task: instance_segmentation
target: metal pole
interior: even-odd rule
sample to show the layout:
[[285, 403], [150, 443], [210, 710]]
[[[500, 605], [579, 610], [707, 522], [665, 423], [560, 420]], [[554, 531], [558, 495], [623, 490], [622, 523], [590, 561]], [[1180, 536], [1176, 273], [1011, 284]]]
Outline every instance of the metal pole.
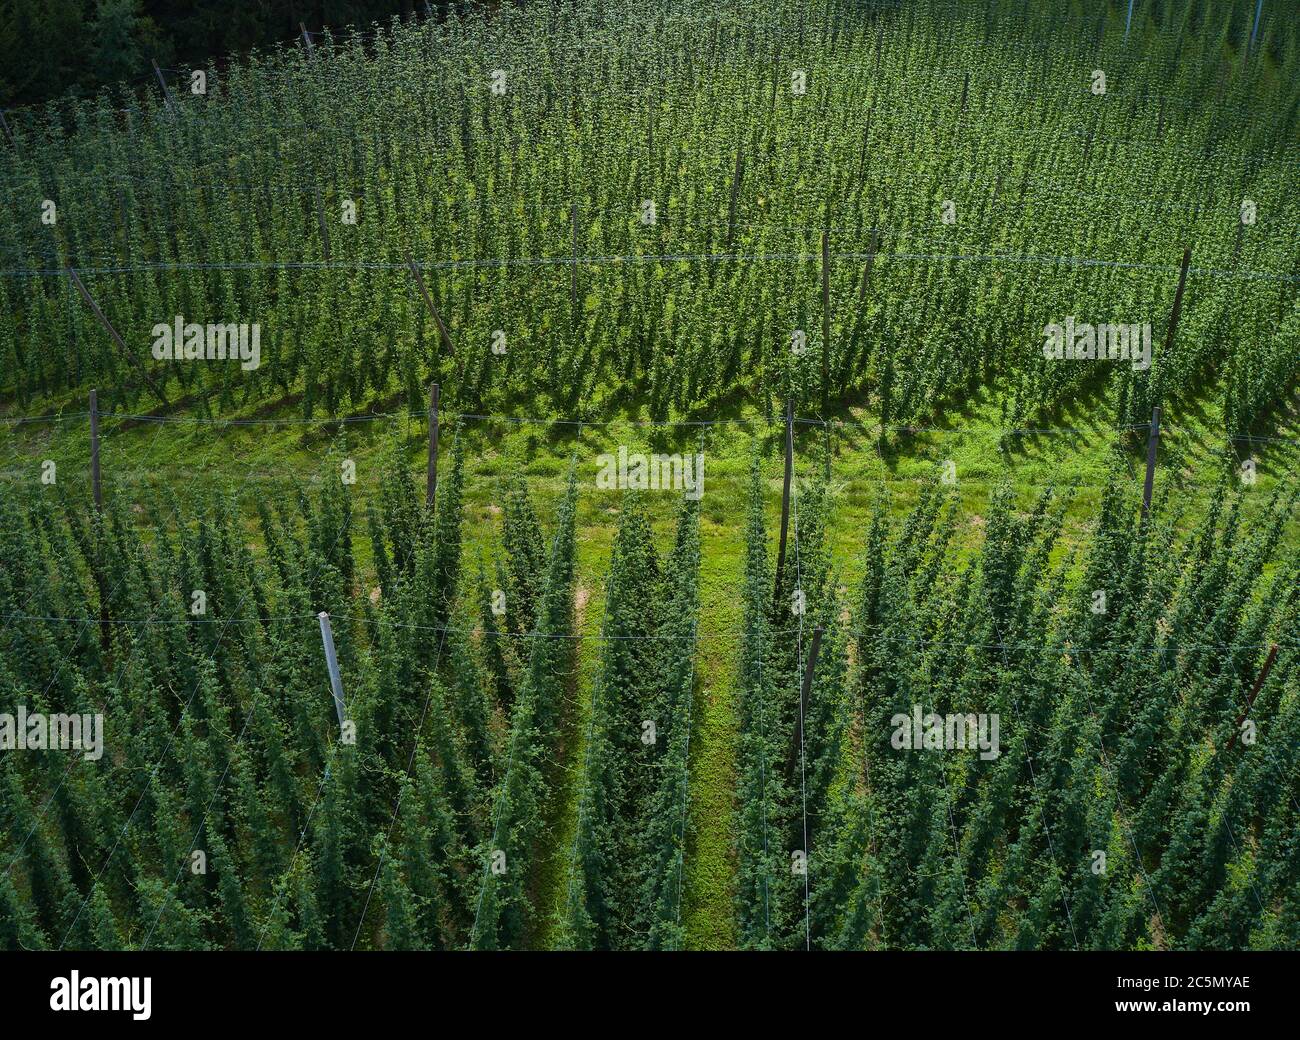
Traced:
[[1129, 0], [1125, 32], [1125, 40], [1128, 39], [1131, 23], [1134, 3], [1134, 0]]
[[327, 612], [322, 611], [318, 615], [327, 665], [329, 671], [332, 694], [340, 727], [344, 725], [346, 718], [343, 689], [339, 669], [329, 616]]
[[1250, 39], [1250, 46], [1252, 50], [1255, 48], [1257, 33], [1262, 12], [1263, 0], [1258, 0], [1255, 16]]

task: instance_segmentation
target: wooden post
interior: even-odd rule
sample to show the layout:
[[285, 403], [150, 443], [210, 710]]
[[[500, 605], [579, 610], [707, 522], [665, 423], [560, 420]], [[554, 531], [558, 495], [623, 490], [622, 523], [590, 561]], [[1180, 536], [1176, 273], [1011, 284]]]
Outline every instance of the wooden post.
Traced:
[[571, 204], [571, 287], [571, 311], [576, 325], [578, 313], [578, 236], [576, 199]]
[[824, 630], [820, 627], [813, 629], [813, 636], [801, 684], [800, 701], [799, 726], [793, 737], [790, 751], [787, 762], [787, 774], [793, 774], [797, 755], [805, 747], [805, 719], [808, 711], [812, 681]]
[[821, 363], [822, 391], [822, 419], [828, 416], [829, 377], [830, 329], [830, 276], [829, 231], [824, 229], [821, 238], [821, 258], [822, 262], [821, 279], [823, 312], [822, 319], [822, 340]]
[[970, 75], [967, 70], [964, 77], [964, 81], [960, 103], [960, 112], [964, 113], [966, 106], [968, 95]]
[[161, 87], [165, 105], [169, 110], [172, 110], [172, 100], [171, 102], [169, 91], [161, 70], [155, 60], [151, 59], [151, 63]]
[[[408, 266], [427, 307], [434, 321], [442, 342], [455, 362], [456, 356], [453, 344], [448, 331], [441, 318], [426, 287], [418, 267], [408, 252], [407, 257]], [[440, 359], [435, 353], [434, 362], [434, 371], [437, 371]]]
[[126, 359], [136, 370], [165, 407], [169, 407], [169, 401], [161, 389], [150, 377], [142, 364], [128, 348], [86, 289], [74, 268], [68, 266], [66, 270], [70, 278], [82, 297], [96, 317], [109, 333], [116, 346]]
[[429, 427], [426, 490], [426, 506], [431, 512], [435, 506], [437, 478], [437, 462], [439, 431], [439, 385], [433, 382], [429, 391]]
[[310, 33], [305, 29], [305, 24], [300, 20], [300, 27], [302, 38], [309, 55], [314, 53], [314, 46], [310, 38]]
[[774, 590], [774, 606], [779, 610], [782, 591], [782, 581], [786, 551], [793, 461], [793, 405], [792, 398], [787, 398], [785, 425], [785, 460], [783, 494], [781, 520]]
[[97, 390], [91, 389], [89, 395], [89, 408], [91, 447], [91, 475], [93, 499], [96, 509], [100, 509], [102, 505], [102, 497], [100, 473], [99, 414], [97, 404]]
[[1129, 0], [1126, 20], [1125, 37], [1127, 41], [1129, 34], [1134, 4], [1134, 0]]
[[343, 690], [329, 616], [327, 612], [322, 611], [318, 614], [326, 660], [330, 678], [332, 695], [340, 727], [344, 725], [346, 718]]
[[1161, 413], [1160, 407], [1156, 406], [1153, 410], [1148, 439], [1146, 471], [1144, 485], [1142, 511], [1141, 516], [1144, 521], [1148, 518], [1151, 507], [1159, 437], [1159, 425]]
[[868, 111], [863, 133], [862, 148], [860, 163], [859, 180], [861, 185], [865, 187], [865, 176], [871, 124], [871, 118], [872, 112]]
[[1177, 326], [1179, 320], [1189, 266], [1191, 253], [1190, 246], [1185, 246], [1184, 254], [1182, 260], [1179, 278], [1164, 346], [1161, 356], [1162, 360], [1166, 359], [1169, 355], [1173, 345]]
[[4, 133], [11, 146], [16, 148], [16, 140], [4, 114], [4, 110], [0, 109], [0, 128], [3, 128]]
[[819, 627], [814, 629], [813, 636], [802, 682], [801, 697], [801, 716], [807, 712], [813, 676], [819, 654], [820, 646], [824, 630]]
[[990, 203], [989, 210], [991, 215], [996, 209], [997, 204], [1004, 182], [1004, 175], [1005, 171], [1000, 169], [995, 184], [995, 188]]
[[730, 196], [727, 248], [732, 249], [734, 238], [739, 186], [743, 175], [743, 150], [738, 146]]
[[873, 266], [879, 243], [879, 232], [878, 228], [873, 228], [871, 234], [868, 247], [868, 254], [865, 265], [859, 295], [859, 311], [865, 306]]
[[[102, 518], [102, 496], [100, 475], [99, 428], [99, 415], [97, 401], [97, 391], [92, 389], [89, 394], [89, 410], [91, 445], [91, 471], [92, 493], [96, 519]], [[112, 629], [109, 618], [109, 594], [106, 579], [101, 569], [95, 566], [95, 581], [99, 597], [100, 639], [102, 651], [106, 654], [110, 652], [112, 644]], [[99, 538], [99, 527], [95, 526], [95, 539]], [[96, 548], [96, 559], [100, 553]]]
[[1271, 671], [1277, 656], [1279, 648], [1275, 643], [1271, 648], [1265, 663], [1255, 682], [1247, 702], [1246, 709], [1237, 718], [1234, 723], [1234, 737], [1247, 717], [1259, 692]]
[[319, 229], [322, 239], [323, 255], [326, 262], [330, 262], [331, 256], [330, 241], [326, 223], [323, 199], [318, 185], [314, 185], [315, 202]]

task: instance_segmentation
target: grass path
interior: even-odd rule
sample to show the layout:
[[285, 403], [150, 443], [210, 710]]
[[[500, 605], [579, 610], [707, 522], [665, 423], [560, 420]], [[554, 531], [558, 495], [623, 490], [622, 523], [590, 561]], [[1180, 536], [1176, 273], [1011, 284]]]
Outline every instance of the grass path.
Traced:
[[714, 950], [735, 948], [735, 854], [732, 825], [735, 804], [738, 709], [736, 694], [737, 653], [729, 634], [741, 625], [741, 601], [737, 593], [743, 580], [743, 553], [737, 550], [736, 532], [710, 522], [702, 532], [701, 615], [690, 766], [690, 796], [685, 867], [683, 918], [687, 949]]

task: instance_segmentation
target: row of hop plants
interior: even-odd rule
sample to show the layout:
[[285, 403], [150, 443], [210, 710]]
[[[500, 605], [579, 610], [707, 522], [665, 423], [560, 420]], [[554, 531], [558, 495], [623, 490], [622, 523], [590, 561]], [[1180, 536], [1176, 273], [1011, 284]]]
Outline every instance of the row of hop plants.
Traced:
[[[1294, 843], [1300, 808], [1295, 736], [1300, 722], [1294, 631], [1300, 561], [1282, 536], [1297, 504], [1295, 491], [1279, 491], [1258, 524], [1244, 525], [1242, 496], [1224, 486], [1188, 531], [1175, 502], [1158, 500], [1149, 520], [1140, 519], [1115, 482], [1107, 493], [1082, 545], [1067, 537], [1062, 497], [1049, 489], [1024, 509], [1007, 487], [992, 492], [972, 555], [957, 502], [937, 484], [901, 517], [883, 501], [860, 540], [863, 579], [849, 599], [824, 548], [835, 502], [817, 482], [799, 489], [798, 529], [780, 588], [803, 587], [808, 613], [798, 626], [785, 596], [773, 597], [765, 481], [756, 459], [748, 527], [744, 634], [738, 665], [741, 726], [737, 811], [739, 943], [745, 948], [912, 949], [1297, 948], [1300, 883]], [[916, 705], [924, 713], [998, 714], [1001, 755], [899, 749], [894, 740], [897, 714], [911, 717]], [[815, 626], [826, 629], [799, 740], [798, 673]], [[1247, 696], [1275, 639], [1282, 648], [1243, 725]], [[791, 870], [797, 854], [808, 873]]]
[[[61, 268], [77, 265], [111, 320], [177, 397], [219, 412], [300, 391], [303, 411], [333, 413], [399, 395], [416, 402], [429, 380], [472, 407], [509, 407], [538, 400], [559, 411], [643, 399], [656, 418], [707, 407], [735, 393], [793, 393], [811, 406], [869, 392], [887, 421], [910, 421], [989, 378], [1010, 381], [1017, 422], [1057, 408], [1090, 382], [1105, 386], [1122, 421], [1247, 367], [1279, 374], [1261, 390], [1233, 396], [1232, 420], [1249, 426], [1280, 401], [1295, 371], [1294, 273], [1295, 170], [1283, 147], [1296, 113], [1296, 87], [1261, 61], [1224, 61], [1194, 23], [1124, 43], [1112, 33], [1049, 36], [1013, 4], [955, 13], [943, 5], [860, 11], [832, 2], [817, 6], [728, 4], [708, 18], [576, 4], [527, 11], [389, 29], [374, 39], [287, 50], [231, 67], [204, 98], [81, 101], [17, 123], [17, 143], [0, 162], [10, 217], [0, 239], [7, 388], [24, 404], [96, 381], [130, 404], [157, 403], [70, 288]], [[1195, 246], [1193, 274], [1175, 349], [1140, 377], [1045, 361], [1041, 328], [1067, 313], [1153, 323], [1159, 344], [1184, 243]], [[146, 355], [152, 326], [179, 313], [194, 321], [252, 319], [264, 325], [263, 367], [157, 365]], [[1110, 282], [1073, 263], [1019, 264], [999, 256], [1027, 254], [1132, 262]], [[457, 346], [452, 362], [404, 265], [413, 255]], [[831, 228], [830, 343], [824, 343], [818, 239]], [[1271, 20], [1266, 27], [1282, 70], [1295, 66], [1295, 41]], [[1108, 94], [1090, 93], [1092, 69], [1108, 71]], [[45, 198], [59, 206], [55, 226], [39, 222]], [[862, 292], [873, 233], [881, 253]], [[1240, 223], [1244, 199], [1257, 204], [1257, 223]], [[805, 70], [807, 93], [795, 95], [790, 76]], [[504, 95], [491, 92], [495, 69], [506, 72]], [[790, 349], [794, 330], [806, 333], [806, 352]], [[656, 223], [642, 223], [644, 201], [655, 202]], [[357, 224], [342, 223], [347, 202], [356, 204]]]
[[[5, 948], [443, 948], [469, 945], [482, 863], [490, 856], [494, 794], [504, 778], [508, 721], [545, 670], [510, 633], [525, 627], [548, 589], [534, 589], [540, 529], [526, 492], [517, 486], [507, 500], [496, 581], [508, 583], [512, 607], [505, 620], [493, 613], [489, 579], [461, 568], [461, 454], [457, 447], [432, 512], [417, 493], [395, 443], [381, 491], [366, 506], [370, 567], [359, 566], [351, 492], [340, 482], [258, 503], [250, 517], [237, 499], [190, 505], [168, 495], [147, 506], [149, 537], [125, 499], [110, 498], [101, 514], [62, 494], [6, 499], [3, 509], [0, 660], [5, 712], [98, 711], [104, 718], [104, 755], [92, 764], [53, 753], [4, 756], [0, 816], [5, 822], [2, 941]], [[345, 741], [333, 712], [316, 613], [330, 611], [355, 742]], [[203, 616], [191, 613], [196, 588], [205, 595]], [[556, 551], [572, 554], [572, 525]], [[201, 850], [207, 871], [190, 869]]]
[[593, 688], [588, 740], [583, 759], [578, 813], [558, 946], [575, 949], [681, 949], [683, 945], [682, 904], [688, 811], [691, 704], [694, 693], [699, 563], [699, 502], [683, 498], [673, 548], [661, 560], [655, 549], [645, 505], [633, 493], [622, 508], [607, 581], [598, 675]]
[[[102, 711], [106, 754], [93, 764], [50, 754], [5, 755], [0, 780], [2, 937], [7, 948], [680, 948], [697, 626], [700, 507], [683, 501], [670, 549], [655, 552], [643, 500], [625, 493], [608, 573], [585, 741], [575, 706], [582, 636], [575, 617], [576, 483], [572, 475], [550, 530], [543, 530], [521, 478], [509, 481], [493, 571], [471, 571], [464, 550], [460, 441], [430, 512], [395, 444], [360, 531], [346, 484], [260, 502], [251, 519], [223, 498], [196, 509], [171, 497], [134, 511], [119, 498], [92, 514], [55, 490], [0, 505], [0, 670], [7, 712]], [[1139, 521], [1117, 478], [1079, 542], [1067, 535], [1065, 500], [1049, 491], [1023, 509], [1006, 489], [994, 491], [971, 543], [955, 501], [935, 486], [903, 515], [884, 502], [859, 533], [861, 583], [847, 592], [835, 493], [816, 479], [797, 483], [790, 544], [779, 577], [770, 563], [769, 484], [754, 462], [736, 657], [740, 708], [736, 803], [736, 936], [744, 948], [1296, 947], [1297, 694], [1294, 641], [1300, 561], [1286, 539], [1298, 495], [1282, 488], [1247, 526], [1243, 493], [1220, 489], [1190, 525], [1173, 498]], [[892, 718], [922, 712], [998, 713], [1002, 749], [998, 758], [902, 752], [891, 743]], [[330, 610], [357, 742], [339, 742], [315, 615]], [[1253, 744], [1235, 723], [1271, 641], [1282, 649], [1249, 714]], [[806, 703], [798, 695], [815, 629], [825, 632]], [[202, 621], [191, 613], [194, 589], [207, 593]], [[565, 795], [567, 769], [578, 775], [576, 806]], [[196, 848], [207, 853], [207, 873], [189, 870]], [[492, 584], [506, 593], [506, 616], [495, 613]]]

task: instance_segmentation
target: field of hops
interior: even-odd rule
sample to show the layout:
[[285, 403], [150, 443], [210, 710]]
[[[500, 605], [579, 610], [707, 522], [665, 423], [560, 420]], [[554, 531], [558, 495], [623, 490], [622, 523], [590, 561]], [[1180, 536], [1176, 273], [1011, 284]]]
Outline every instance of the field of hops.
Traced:
[[[173, 71], [155, 88], [5, 113], [0, 208], [0, 945], [16, 949], [1294, 949], [1300, 946], [1300, 483], [1299, 28], [1284, 12], [1225, 2], [1029, 3], [558, 0], [333, 32], [207, 70], [204, 93]], [[53, 750], [59, 715], [80, 725], [80, 747]]]

